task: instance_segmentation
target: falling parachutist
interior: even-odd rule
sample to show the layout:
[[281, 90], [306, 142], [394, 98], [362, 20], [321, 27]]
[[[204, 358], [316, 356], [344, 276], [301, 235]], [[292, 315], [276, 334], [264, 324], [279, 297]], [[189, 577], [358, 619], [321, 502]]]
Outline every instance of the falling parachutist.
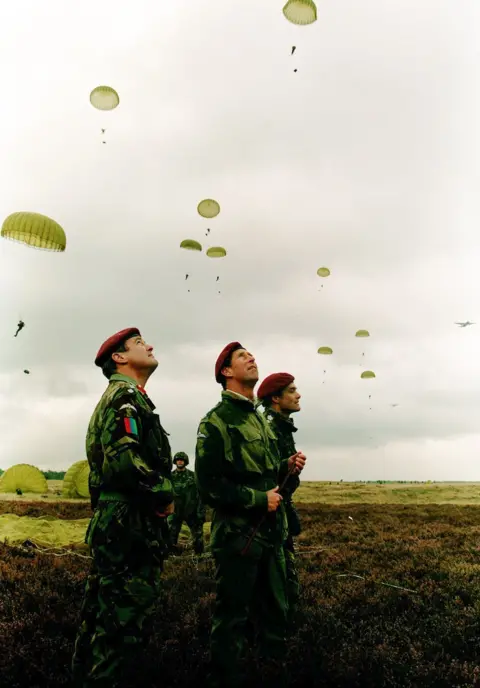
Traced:
[[186, 274], [185, 279], [186, 281], [189, 277], [189, 274]]
[[296, 46], [292, 46], [291, 55], [293, 55], [296, 49]]
[[26, 369], [23, 371], [25, 374], [30, 374], [30, 371]]
[[293, 70], [295, 74], [298, 70], [296, 69], [295, 69]]
[[216, 280], [218, 283], [219, 279], [219, 276], [217, 276]]
[[18, 333], [24, 328], [25, 324], [21, 319], [16, 327], [18, 328], [14, 336], [17, 337]]
[[107, 129], [101, 129], [101, 133], [104, 134], [106, 130]]

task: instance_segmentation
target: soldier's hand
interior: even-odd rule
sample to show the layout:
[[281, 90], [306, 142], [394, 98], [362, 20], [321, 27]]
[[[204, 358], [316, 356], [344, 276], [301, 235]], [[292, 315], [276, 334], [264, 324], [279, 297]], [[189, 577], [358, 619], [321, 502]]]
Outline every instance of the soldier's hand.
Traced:
[[279, 485], [273, 489], [268, 491], [267, 490], [268, 508], [268, 512], [275, 512], [278, 508], [283, 498], [279, 493], [278, 495]]
[[298, 452], [292, 456], [288, 459], [288, 463], [289, 469], [295, 475], [300, 473], [303, 469], [305, 465], [306, 461], [306, 456], [302, 452]]
[[162, 511], [158, 511], [157, 510], [156, 515], [160, 517], [166, 517], [174, 513], [174, 503], [173, 501]]

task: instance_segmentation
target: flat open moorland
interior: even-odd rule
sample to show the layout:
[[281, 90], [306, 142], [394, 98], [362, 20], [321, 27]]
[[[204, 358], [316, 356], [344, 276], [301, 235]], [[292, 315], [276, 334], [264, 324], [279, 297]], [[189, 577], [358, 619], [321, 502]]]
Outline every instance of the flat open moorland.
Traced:
[[[297, 497], [304, 530], [297, 540], [302, 599], [295, 632], [289, 640], [286, 675], [290, 686], [320, 686], [342, 688], [391, 686], [445, 688], [480, 686], [479, 646], [480, 630], [480, 513], [475, 484], [414, 484], [304, 483]], [[62, 557], [25, 547], [0, 545], [0, 674], [3, 684], [12, 688], [69, 686], [69, 668], [85, 577], [90, 566], [83, 547], [65, 548]], [[164, 584], [155, 626], [155, 634], [138, 671], [138, 686], [201, 686], [208, 657], [208, 638], [214, 590], [212, 561], [208, 557], [195, 559], [188, 548], [183, 556], [169, 558], [165, 565]], [[86, 518], [92, 515], [87, 501], [66, 502], [53, 493], [48, 499], [23, 496], [0, 501], [0, 512], [35, 517], [46, 515], [64, 519]], [[271, 685], [250, 656], [245, 660], [253, 685]]]

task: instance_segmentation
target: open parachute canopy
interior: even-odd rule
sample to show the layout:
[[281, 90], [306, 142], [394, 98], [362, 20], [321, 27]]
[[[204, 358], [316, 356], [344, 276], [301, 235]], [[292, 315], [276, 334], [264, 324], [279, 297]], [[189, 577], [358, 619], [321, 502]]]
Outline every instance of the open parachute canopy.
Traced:
[[181, 241], [180, 247], [186, 250], [197, 251], [202, 251], [202, 247], [200, 243], [194, 240], [188, 239]]
[[202, 217], [210, 219], [216, 217], [220, 211], [220, 207], [217, 201], [210, 199], [204, 199], [198, 204], [197, 209], [198, 212]]
[[1, 236], [10, 240], [26, 244], [35, 248], [40, 249], [57, 252], [64, 251], [66, 247], [66, 236], [62, 227], [52, 219], [46, 216], [32, 212], [17, 212], [10, 215], [4, 220], [1, 231]]
[[18, 488], [23, 492], [29, 492], [33, 493], [44, 494], [48, 492], [48, 486], [46, 478], [40, 470], [34, 466], [26, 464], [18, 464], [7, 469], [0, 479], [0, 493], [15, 493]]
[[320, 267], [317, 271], [317, 275], [321, 277], [327, 277], [330, 275], [330, 271], [328, 268], [324, 267]]
[[376, 377], [375, 373], [372, 371], [365, 371], [361, 373], [361, 378], [364, 379], [371, 379]]
[[289, 0], [283, 8], [283, 13], [287, 20], [296, 25], [308, 25], [314, 23], [317, 19], [317, 9], [313, 0]]
[[320, 346], [317, 352], [319, 354], [325, 355], [329, 355], [333, 354], [333, 349], [327, 346], [322, 346], [321, 348]]
[[62, 491], [63, 496], [70, 498], [89, 498], [89, 488], [88, 481], [90, 470], [89, 465], [87, 460], [82, 460], [77, 462], [76, 462], [69, 468], [65, 474], [63, 482]]
[[104, 111], [113, 110], [119, 105], [119, 97], [117, 92], [112, 88], [108, 86], [98, 86], [90, 92], [90, 101], [94, 108]]
[[359, 331], [358, 329], [355, 335], [357, 337], [369, 337], [370, 335], [368, 331], [369, 330], [360, 329]]
[[211, 247], [206, 251], [206, 255], [209, 257], [214, 258], [218, 258], [225, 257], [227, 253], [225, 249], [223, 247], [217, 246], [219, 247]]

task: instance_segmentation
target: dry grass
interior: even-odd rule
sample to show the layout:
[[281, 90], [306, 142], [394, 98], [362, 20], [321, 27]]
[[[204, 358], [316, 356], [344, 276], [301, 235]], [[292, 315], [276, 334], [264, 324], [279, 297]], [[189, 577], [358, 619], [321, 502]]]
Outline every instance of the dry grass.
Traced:
[[[480, 635], [479, 539], [480, 508], [474, 505], [354, 504], [301, 504], [299, 508], [304, 529], [297, 541], [302, 597], [296, 631], [289, 640], [286, 675], [290, 686], [313, 686], [337, 688], [463, 688], [479, 685], [478, 639]], [[75, 556], [59, 558], [0, 545], [0, 675], [4, 684], [14, 688], [41, 686], [55, 688], [68, 685], [70, 661], [88, 562]], [[189, 555], [168, 559], [154, 637], [138, 670], [138, 686], [201, 686], [208, 655], [208, 638], [214, 592], [212, 560], [197, 560]], [[79, 518], [89, 515], [89, 504], [43, 503], [11, 503], [17, 514], [49, 514], [64, 518]], [[251, 685], [270, 685], [249, 656], [246, 661]]]

